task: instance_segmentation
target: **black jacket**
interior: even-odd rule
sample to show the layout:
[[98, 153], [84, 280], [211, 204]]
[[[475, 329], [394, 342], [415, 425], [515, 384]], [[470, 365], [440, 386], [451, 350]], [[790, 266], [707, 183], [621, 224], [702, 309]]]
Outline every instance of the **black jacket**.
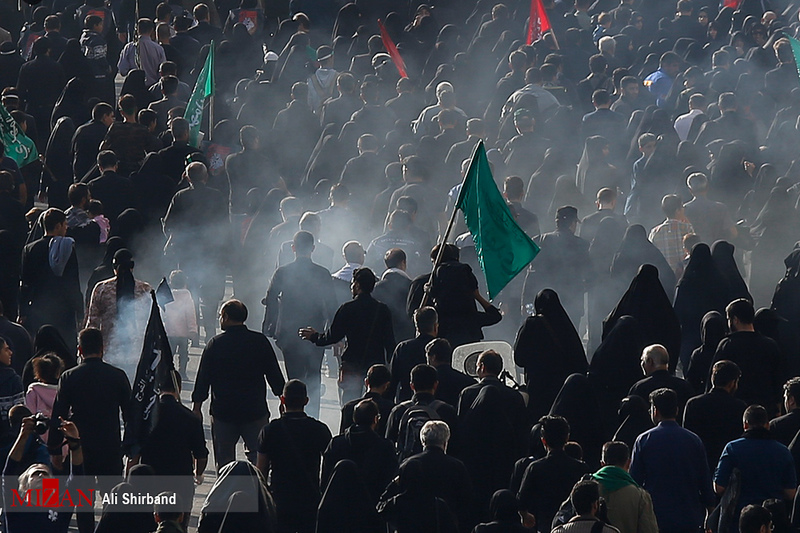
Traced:
[[107, 170], [101, 176], [96, 178], [89, 182], [89, 186], [93, 198], [103, 202], [104, 214], [113, 224], [121, 213], [126, 209], [136, 207], [134, 190], [130, 180], [112, 171]]
[[642, 379], [632, 386], [629, 395], [636, 395], [648, 401], [650, 393], [661, 388], [668, 388], [676, 392], [679, 406], [681, 409], [693, 394], [693, 388], [686, 380], [670, 374], [668, 370], [657, 370], [648, 376]]
[[[393, 442], [397, 441], [399, 433], [400, 423], [407, 410], [416, 405], [430, 405], [435, 399], [433, 395], [428, 393], [415, 393], [412, 399], [403, 402], [397, 405], [392, 411], [387, 422], [386, 431], [386, 437]], [[434, 409], [439, 416], [449, 427], [451, 431], [451, 441], [453, 440], [453, 436], [456, 432], [458, 420], [456, 411], [454, 407], [448, 404], [442, 403], [437, 403]]]
[[361, 401], [369, 399], [373, 400], [377, 405], [379, 409], [380, 417], [376, 431], [381, 436], [385, 435], [387, 422], [390, 414], [395, 405], [393, 402], [374, 392], [368, 391], [364, 396], [346, 403], [341, 410], [341, 414], [339, 434], [344, 434], [346, 430], [354, 424], [353, 419], [353, 415], [355, 408]]
[[435, 338], [428, 334], [418, 334], [415, 338], [413, 338], [399, 343], [395, 349], [390, 362], [390, 367], [392, 379], [390, 384], [389, 391], [393, 399], [398, 403], [411, 399], [414, 394], [410, 386], [410, 374], [412, 369], [419, 364], [426, 364], [425, 346]]
[[436, 366], [438, 380], [438, 384], [435, 395], [436, 399], [443, 401], [455, 407], [458, 405], [459, 396], [464, 389], [476, 383], [474, 378], [458, 370], [447, 364]]
[[343, 367], [358, 371], [365, 371], [373, 364], [386, 364], [395, 347], [395, 343], [390, 311], [386, 305], [376, 300], [370, 294], [360, 294], [352, 300], [343, 304], [336, 312], [332, 323], [326, 332], [316, 334], [311, 340], [318, 346], [325, 346], [335, 344], [347, 336], [348, 344], [342, 356]]
[[191, 476], [194, 471], [194, 460], [207, 458], [209, 454], [206, 444], [202, 422], [187, 408], [179, 403], [174, 397], [166, 395], [159, 398], [156, 422], [141, 450], [141, 462], [151, 466], [155, 471], [156, 475], [165, 476]]
[[281, 396], [285, 382], [274, 351], [269, 341], [263, 334], [250, 330], [244, 325], [230, 327], [222, 333], [211, 339], [203, 351], [192, 397], [192, 402], [201, 403], [207, 399], [210, 387], [212, 396], [211, 415], [218, 419], [231, 422], [247, 422], [256, 420], [269, 415], [266, 399], [266, 388], [265, 377], [275, 395]]
[[769, 425], [770, 433], [772, 437], [788, 447], [800, 429], [800, 408], [796, 408], [784, 415], [770, 421]]
[[688, 401], [684, 410], [683, 421], [684, 428], [698, 435], [702, 441], [706, 450], [709, 469], [714, 470], [727, 443], [740, 437], [743, 431], [742, 416], [747, 406], [745, 402], [718, 388], [713, 388], [709, 392], [693, 398]]

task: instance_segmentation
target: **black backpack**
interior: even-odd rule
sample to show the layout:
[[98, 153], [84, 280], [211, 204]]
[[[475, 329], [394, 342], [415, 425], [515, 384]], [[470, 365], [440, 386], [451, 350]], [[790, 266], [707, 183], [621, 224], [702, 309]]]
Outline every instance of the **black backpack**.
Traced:
[[417, 404], [410, 407], [403, 415], [400, 420], [397, 443], [398, 457], [401, 462], [410, 457], [423, 451], [420, 435], [421, 430], [425, 423], [432, 420], [442, 420], [435, 409], [444, 403], [434, 399], [430, 404], [426, 405]]

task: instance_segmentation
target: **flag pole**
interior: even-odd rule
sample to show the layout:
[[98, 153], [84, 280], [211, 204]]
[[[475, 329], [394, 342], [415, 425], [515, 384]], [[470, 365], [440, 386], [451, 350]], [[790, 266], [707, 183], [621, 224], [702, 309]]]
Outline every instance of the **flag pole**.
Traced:
[[[433, 266], [430, 276], [424, 287], [424, 294], [419, 308], [426, 306], [431, 292], [434, 277], [436, 270], [441, 264], [446, 244], [455, 222], [456, 216], [459, 210], [458, 205], [458, 201], [456, 201], [447, 226], [441, 240], [438, 244], [439, 248]], [[461, 187], [459, 191], [459, 196], [463, 190], [466, 180], [469, 175], [469, 169], [462, 180]], [[475, 147], [471, 161], [475, 161], [475, 155], [482, 141], [479, 141]]]
[[211, 93], [213, 94], [209, 98], [209, 124], [208, 141], [212, 141], [213, 137], [214, 123], [214, 114], [215, 94]]
[[550, 33], [552, 34], [555, 44], [557, 50], [560, 50], [560, 46], [557, 39], [556, 35], [555, 30], [551, 28]]

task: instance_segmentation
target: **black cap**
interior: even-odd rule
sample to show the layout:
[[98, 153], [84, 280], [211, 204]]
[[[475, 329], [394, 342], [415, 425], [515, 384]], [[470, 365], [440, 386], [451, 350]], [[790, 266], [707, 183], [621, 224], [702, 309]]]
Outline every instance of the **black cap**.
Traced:
[[578, 210], [573, 206], [563, 206], [557, 209], [556, 216], [556, 221], [567, 221], [578, 220]]

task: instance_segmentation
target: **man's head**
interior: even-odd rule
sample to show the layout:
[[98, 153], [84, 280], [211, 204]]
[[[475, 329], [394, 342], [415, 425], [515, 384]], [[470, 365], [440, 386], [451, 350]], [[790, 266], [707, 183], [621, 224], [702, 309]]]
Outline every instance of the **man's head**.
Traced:
[[176, 142], [185, 142], [189, 140], [190, 127], [189, 122], [185, 119], [181, 117], [171, 119], [169, 127], [173, 137]]
[[302, 213], [303, 207], [302, 202], [299, 198], [292, 196], [287, 196], [281, 200], [279, 207], [283, 220], [286, 221], [294, 217], [299, 217]]
[[707, 98], [703, 94], [699, 93], [694, 93], [689, 99], [689, 110], [699, 110], [705, 112], [707, 107]]
[[674, 52], [669, 51], [661, 55], [659, 63], [659, 67], [664, 73], [673, 78], [679, 73], [681, 66], [681, 59], [679, 55]]
[[675, 420], [678, 413], [678, 403], [677, 394], [673, 390], [666, 388], [660, 388], [650, 393], [649, 399], [651, 406], [651, 418], [653, 422], [657, 424], [662, 421], [666, 421]]
[[308, 86], [305, 82], [297, 82], [292, 85], [291, 92], [291, 97], [293, 101], [303, 102], [307, 101], [309, 91]]
[[770, 533], [772, 530], [772, 516], [769, 510], [761, 506], [751, 504], [743, 508], [740, 514], [739, 521], [739, 529], [740, 533]]
[[388, 221], [388, 225], [389, 229], [396, 233], [405, 234], [412, 225], [413, 221], [411, 215], [406, 211], [398, 209], [391, 212]]
[[137, 21], [137, 35], [142, 36], [146, 36], [151, 37], [155, 29], [155, 25], [152, 20], [146, 18], [142, 18]]
[[598, 42], [598, 48], [601, 54], [609, 56], [614, 56], [616, 47], [616, 42], [612, 36], [602, 36]]
[[414, 313], [414, 321], [416, 329], [419, 334], [427, 334], [435, 337], [438, 332], [438, 315], [436, 311], [433, 307], [427, 306], [417, 309]]
[[525, 69], [528, 63], [528, 56], [523, 52], [519, 50], [516, 50], [509, 55], [509, 66], [513, 72], [519, 72]]
[[398, 269], [406, 272], [407, 260], [406, 254], [401, 248], [393, 248], [384, 253], [384, 264], [387, 269]]
[[498, 377], [503, 369], [503, 357], [493, 350], [487, 350], [479, 355], [477, 362], [477, 374], [479, 378], [490, 377]]
[[[15, 179], [13, 174], [8, 171], [4, 170], [0, 172], [0, 193], [4, 193], [9, 194], [13, 192], [15, 187]], [[0, 152], [1, 154], [4, 147], [0, 146]], [[70, 191], [73, 185], [70, 187]]]
[[235, 326], [242, 326], [245, 322], [248, 316], [248, 310], [244, 303], [235, 299], [231, 299], [223, 304], [219, 312], [220, 326], [223, 331]]
[[98, 328], [85, 328], [78, 334], [78, 350], [81, 356], [85, 359], [95, 357], [102, 357], [104, 352], [103, 347], [103, 334]]
[[66, 236], [67, 228], [67, 219], [65, 213], [59, 209], [55, 208], [50, 208], [42, 215], [43, 217], [44, 227], [46, 235], [51, 236]]
[[423, 159], [417, 156], [409, 156], [402, 161], [403, 167], [403, 178], [406, 183], [414, 183], [426, 181], [428, 175], [426, 166]]
[[32, 57], [36, 58], [45, 56], [49, 56], [51, 51], [51, 43], [49, 38], [44, 36], [37, 39], [33, 44], [31, 50]]
[[745, 431], [755, 429], [763, 429], [768, 427], [769, 421], [769, 417], [765, 408], [759, 405], [749, 405], [746, 409], [743, 415], [743, 426]]
[[570, 429], [568, 421], [560, 416], [548, 415], [540, 418], [539, 422], [541, 429], [541, 440], [544, 446], [550, 450], [561, 450], [569, 439]]
[[169, 371], [164, 380], [158, 383], [158, 390], [160, 394], [170, 395], [178, 399], [179, 399], [182, 388], [182, 378], [179, 372], [173, 369]]
[[694, 172], [687, 177], [687, 186], [694, 197], [705, 195], [708, 191], [708, 179], [706, 175], [700, 172]]
[[574, 234], [578, 223], [578, 212], [577, 207], [569, 206], [558, 207], [556, 214], [556, 226], [558, 230], [564, 231], [568, 231]]
[[611, 441], [605, 443], [602, 448], [602, 453], [601, 466], [615, 466], [627, 470], [630, 465], [630, 449], [626, 443], [619, 441]]
[[119, 110], [127, 122], [135, 122], [138, 109], [135, 97], [129, 94], [125, 94], [120, 97], [118, 105]]
[[68, 199], [71, 206], [83, 209], [85, 209], [90, 199], [90, 190], [88, 185], [84, 183], [73, 183], [68, 190]]
[[374, 288], [377, 279], [371, 269], [364, 267], [354, 270], [353, 277], [351, 284], [351, 290], [354, 297], [363, 294], [371, 294]]
[[365, 134], [360, 136], [357, 142], [357, 147], [360, 154], [367, 153], [377, 153], [380, 147], [377, 139], [374, 135], [370, 134]]
[[646, 157], [651, 156], [655, 151], [657, 142], [657, 138], [654, 134], [650, 133], [645, 133], [640, 135], [637, 141], [640, 152]]
[[342, 252], [346, 262], [353, 264], [363, 265], [365, 258], [365, 252], [363, 246], [357, 241], [349, 241], [344, 244]]
[[738, 365], [732, 361], [722, 360], [714, 364], [712, 368], [711, 381], [713, 387], [727, 390], [731, 394], [735, 393], [738, 387], [738, 383], [741, 376], [741, 371]]
[[597, 54], [590, 57], [589, 62], [589, 66], [591, 74], [596, 75], [604, 75], [608, 67], [608, 62], [606, 58], [599, 54]]
[[87, 15], [84, 19], [83, 24], [83, 28], [92, 32], [99, 33], [103, 32], [103, 19], [96, 15]]
[[679, 220], [684, 218], [684, 209], [682, 200], [680, 196], [674, 194], [670, 194], [663, 197], [661, 203], [662, 211], [668, 219], [677, 219]]
[[154, 504], [154, 519], [157, 524], [164, 522], [180, 522], [183, 518], [184, 514], [182, 511], [182, 502], [180, 497], [177, 493], [169, 491], [158, 493], [157, 498], [158, 503]]
[[420, 439], [424, 448], [440, 448], [445, 452], [451, 435], [449, 426], [444, 421], [436, 420], [430, 420], [424, 424], [420, 432]]
[[784, 394], [784, 406], [787, 413], [795, 409], [800, 408], [800, 377], [794, 377], [787, 381], [783, 386]]
[[616, 206], [617, 198], [617, 193], [615, 189], [609, 188], [603, 188], [598, 191], [596, 199], [596, 207], [600, 210], [614, 210]]
[[391, 379], [391, 373], [388, 366], [381, 364], [377, 364], [370, 367], [367, 372], [365, 383], [367, 391], [382, 394], [388, 389]]
[[434, 394], [438, 383], [438, 375], [436, 369], [432, 366], [425, 364], [417, 364], [412, 370], [410, 374], [410, 383], [412, 390], [416, 393], [425, 393]]
[[731, 61], [730, 54], [725, 50], [717, 50], [712, 56], [712, 68], [725, 69], [729, 69]]
[[193, 10], [193, 16], [197, 22], [208, 22], [210, 18], [210, 11], [208, 5], [203, 3], [196, 5]]
[[726, 308], [726, 314], [730, 332], [747, 331], [754, 331], [753, 325], [755, 312], [753, 305], [748, 299], [740, 298], [730, 303]]
[[667, 370], [669, 362], [669, 355], [666, 349], [663, 345], [653, 344], [644, 349], [641, 356], [641, 367], [645, 374], [649, 376], [654, 372], [660, 370]]
[[505, 178], [503, 185], [503, 194], [508, 202], [521, 202], [524, 200], [525, 192], [524, 182], [519, 176], [510, 176]]
[[428, 343], [425, 348], [427, 363], [432, 366], [436, 367], [444, 365], [446, 366], [450, 366], [452, 359], [452, 347], [447, 339], [441, 338], [436, 338]]
[[103, 150], [98, 154], [97, 158], [97, 162], [98, 168], [101, 172], [112, 171], [116, 171], [118, 166], [118, 159], [116, 155], [113, 151], [109, 150]]
[[92, 118], [94, 122], [102, 123], [108, 127], [114, 122], [114, 111], [112, 107], [108, 104], [103, 102], [97, 104], [93, 107], [92, 114]]
[[621, 97], [627, 100], [634, 100], [638, 98], [640, 88], [641, 84], [637, 78], [633, 76], [626, 76], [621, 79], [620, 85]]
[[486, 129], [485, 124], [483, 120], [479, 118], [470, 118], [466, 124], [466, 132], [468, 136], [474, 136], [479, 138], [483, 138], [486, 133]]
[[315, 247], [315, 240], [313, 235], [307, 231], [299, 231], [293, 236], [292, 249], [296, 257], [311, 257]]
[[206, 166], [202, 162], [196, 161], [187, 165], [184, 175], [191, 184], [205, 184], [208, 180], [208, 171]]
[[[137, 115], [137, 120], [139, 124], [146, 127], [149, 132], [154, 133], [158, 125], [158, 116], [156, 112], [150, 109], [140, 109]], [[188, 132], [186, 135], [186, 139], [188, 139]], [[181, 117], [174, 117], [177, 118], [183, 118]], [[171, 119], [170, 122], [171, 125]]]
[[377, 405], [372, 399], [364, 399], [355, 406], [353, 413], [353, 423], [363, 427], [368, 427], [374, 430], [377, 426], [380, 416], [379, 410]]
[[282, 394], [280, 399], [282, 404], [287, 412], [294, 412], [303, 411], [305, 406], [309, 401], [306, 384], [297, 379], [290, 379], [284, 386]]
[[524, 108], [514, 110], [513, 117], [514, 125], [517, 132], [521, 134], [534, 132], [536, 123], [535, 119], [531, 110]]
[[599, 484], [593, 480], [580, 480], [573, 488], [570, 495], [570, 500], [577, 515], [582, 516], [594, 516], [598, 510], [600, 497]]
[[48, 15], [44, 21], [44, 28], [46, 33], [55, 32], [59, 32], [61, 28], [61, 23], [60, 19], [58, 15]]
[[731, 92], [721, 93], [718, 99], [717, 105], [720, 111], [723, 114], [736, 111], [738, 107], [737, 99], [735, 94]]

